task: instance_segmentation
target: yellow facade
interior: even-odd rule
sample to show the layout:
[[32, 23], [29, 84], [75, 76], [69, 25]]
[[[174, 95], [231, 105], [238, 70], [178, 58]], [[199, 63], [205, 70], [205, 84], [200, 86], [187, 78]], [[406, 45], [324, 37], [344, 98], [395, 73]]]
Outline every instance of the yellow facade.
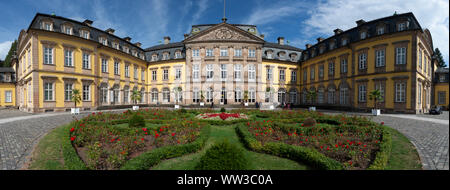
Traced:
[[[448, 108], [449, 108], [449, 87], [448, 83], [439, 83], [441, 84], [436, 84], [434, 87], [434, 105], [437, 105], [442, 106]], [[445, 101], [443, 102], [439, 102], [439, 93], [445, 93]]]
[[0, 107], [14, 107], [16, 106], [15, 85], [16, 84], [8, 83], [0, 83]]

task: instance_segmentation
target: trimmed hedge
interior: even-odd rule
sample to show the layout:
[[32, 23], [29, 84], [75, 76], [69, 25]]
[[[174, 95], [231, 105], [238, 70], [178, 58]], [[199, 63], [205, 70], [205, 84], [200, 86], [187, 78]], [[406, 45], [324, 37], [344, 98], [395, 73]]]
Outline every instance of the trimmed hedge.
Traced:
[[119, 169], [124, 170], [146, 170], [155, 165], [159, 163], [161, 160], [166, 159], [178, 157], [189, 153], [193, 153], [203, 148], [210, 134], [210, 126], [204, 126], [201, 130], [199, 137], [193, 142], [188, 144], [169, 146], [155, 149], [144, 153], [128, 161]]
[[380, 144], [380, 149], [377, 153], [375, 159], [372, 164], [367, 168], [370, 170], [384, 170], [386, 167], [388, 163], [391, 154], [392, 148], [392, 136], [391, 134], [385, 126], [383, 126], [381, 130], [382, 130], [382, 139], [383, 139]]
[[313, 167], [317, 169], [332, 170], [339, 170], [343, 169], [343, 165], [335, 160], [329, 158], [317, 151], [313, 149], [306, 148], [282, 143], [273, 143], [273, 142], [265, 144], [264, 146], [251, 135], [246, 126], [241, 125], [236, 127], [236, 131], [238, 135], [241, 139], [244, 145], [251, 150], [258, 152], [262, 152], [286, 158], [300, 162], [306, 163]]
[[64, 165], [65, 169], [72, 170], [86, 170], [87, 168], [83, 161], [81, 160], [72, 144], [70, 140], [70, 129], [73, 125], [68, 125], [65, 127], [63, 127], [63, 134], [61, 138], [61, 143], [64, 161]]
[[199, 120], [199, 122], [211, 124], [209, 125], [221, 125], [225, 126], [228, 125], [232, 125], [236, 124], [251, 121], [248, 119], [235, 119], [233, 120], [228, 121], [220, 120]]
[[230, 143], [226, 138], [225, 140], [217, 143], [207, 150], [205, 154], [201, 157], [199, 162], [194, 169], [198, 170], [244, 170], [248, 167], [249, 161], [245, 155], [243, 149], [234, 144]]

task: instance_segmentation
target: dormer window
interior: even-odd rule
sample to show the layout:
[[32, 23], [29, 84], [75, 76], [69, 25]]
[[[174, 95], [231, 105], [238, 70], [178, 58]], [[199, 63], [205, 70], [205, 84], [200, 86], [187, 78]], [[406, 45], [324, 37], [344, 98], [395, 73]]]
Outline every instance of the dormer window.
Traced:
[[377, 28], [377, 35], [381, 35], [385, 33], [385, 28], [381, 26]]
[[179, 51], [175, 52], [175, 58], [181, 58], [182, 56], [181, 57], [181, 53], [182, 52]]
[[49, 31], [53, 31], [53, 24], [50, 20], [46, 21], [48, 20], [42, 22], [42, 24], [41, 29]]
[[100, 37], [99, 40], [100, 43], [106, 46], [107, 46], [107, 41], [106, 37]]
[[65, 34], [72, 35], [73, 31], [72, 33], [73, 29], [70, 25], [66, 24], [67, 25], [63, 25], [62, 30]]
[[284, 52], [279, 52], [278, 55], [279, 60], [280, 59], [284, 59], [286, 53]]
[[136, 50], [132, 50], [132, 55], [137, 57], [138, 56], [138, 52]]
[[348, 42], [346, 38], [343, 38], [341, 42], [342, 46], [348, 45], [347, 44]]
[[296, 60], [297, 54], [293, 53], [294, 54], [290, 54], [290, 60], [293, 62]]
[[329, 47], [330, 51], [331, 50], [335, 48], [335, 42], [330, 42]]
[[367, 32], [366, 31], [362, 31], [360, 34], [360, 39], [362, 40], [366, 38], [367, 36]]
[[126, 45], [125, 47], [124, 45], [123, 50], [125, 53], [129, 53], [129, 49]]
[[311, 57], [314, 57], [316, 52], [315, 49], [313, 49], [311, 55]]
[[119, 43], [115, 42], [112, 43], [113, 47], [114, 48], [118, 50], [121, 49], [119, 47]]
[[406, 22], [400, 22], [402, 23], [398, 23], [397, 27], [397, 31], [402, 31], [406, 30]]
[[319, 49], [320, 54], [324, 53], [325, 49], [325, 46], [321, 46]]
[[308, 57], [308, 52], [305, 52], [304, 55], [304, 60], [306, 60], [310, 57]]
[[268, 59], [272, 59], [273, 58], [272, 54], [273, 52], [271, 51], [267, 51], [267, 57]]
[[85, 30], [80, 30], [80, 37], [87, 39], [89, 39], [89, 31]]
[[157, 61], [157, 54], [152, 54], [152, 58], [151, 61]]
[[145, 58], [145, 57], [143, 53], [141, 55], [140, 53], [140, 57], [143, 61]]
[[169, 53], [168, 52], [164, 52], [163, 55], [163, 60], [169, 60]]

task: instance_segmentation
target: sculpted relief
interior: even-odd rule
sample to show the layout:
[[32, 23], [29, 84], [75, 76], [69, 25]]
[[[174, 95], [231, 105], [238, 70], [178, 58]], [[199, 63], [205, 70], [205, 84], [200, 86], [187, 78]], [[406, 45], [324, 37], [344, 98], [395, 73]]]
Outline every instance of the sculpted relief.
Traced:
[[215, 30], [198, 37], [197, 38], [192, 40], [193, 41], [199, 41], [218, 40], [240, 40], [251, 41], [255, 41], [255, 40], [241, 34], [237, 32], [226, 27], [221, 27]]

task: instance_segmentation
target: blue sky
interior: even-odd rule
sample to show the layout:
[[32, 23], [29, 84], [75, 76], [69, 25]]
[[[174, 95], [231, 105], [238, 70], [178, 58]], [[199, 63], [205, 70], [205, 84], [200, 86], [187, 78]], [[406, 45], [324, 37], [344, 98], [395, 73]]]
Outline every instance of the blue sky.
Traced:
[[[284, 36], [293, 46], [304, 48], [306, 43], [315, 43], [318, 37], [330, 37], [336, 27], [344, 30], [354, 27], [356, 20], [363, 19], [367, 21], [391, 15], [396, 11], [400, 13], [413, 12], [423, 28], [429, 28], [432, 34], [435, 47], [440, 48], [448, 65], [449, 57], [449, 0], [379, 0], [375, 1], [333, 0], [308, 1], [304, 0], [227, 0], [226, 12], [228, 23], [257, 25], [259, 32], [265, 34], [265, 41], [275, 42], [278, 36]], [[1, 10], [0, 15], [0, 59], [4, 59], [12, 41], [17, 38], [21, 29], [26, 29], [34, 16], [38, 12], [58, 15], [81, 21], [89, 19], [94, 21], [94, 26], [101, 29], [113, 28], [116, 30], [115, 34], [121, 37], [130, 36], [133, 42], [141, 42], [144, 48], [156, 45], [162, 41], [164, 36], [170, 36], [174, 42], [183, 40], [183, 34], [190, 31], [191, 25], [220, 23], [223, 15], [223, 0], [134, 0], [130, 1], [116, 0], [78, 0], [74, 1], [60, 0], [15, 0], [13, 1], [0, 1]]]

